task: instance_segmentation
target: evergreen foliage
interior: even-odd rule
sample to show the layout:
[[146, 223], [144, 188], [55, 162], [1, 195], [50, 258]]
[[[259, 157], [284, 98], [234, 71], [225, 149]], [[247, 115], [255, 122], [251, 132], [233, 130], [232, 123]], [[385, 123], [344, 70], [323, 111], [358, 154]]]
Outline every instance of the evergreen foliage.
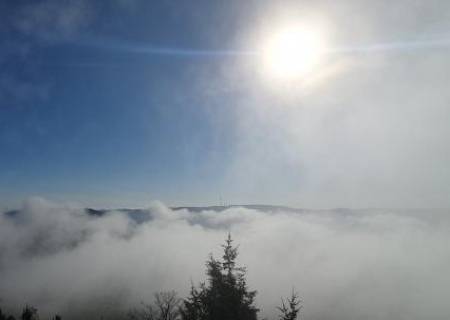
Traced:
[[280, 312], [279, 319], [282, 320], [293, 320], [297, 319], [299, 313], [302, 307], [300, 304], [301, 304], [301, 300], [299, 298], [297, 293], [293, 290], [290, 298], [289, 298], [285, 301], [282, 297], [281, 305], [277, 308]]
[[245, 278], [246, 272], [245, 268], [236, 266], [236, 259], [238, 255], [237, 247], [233, 247], [231, 236], [229, 235], [223, 247], [224, 252], [221, 260], [217, 260], [211, 255], [206, 264], [206, 273], [208, 278], [206, 283], [201, 283], [198, 288], [192, 285], [189, 297], [185, 299], [181, 310], [182, 320], [256, 320], [259, 309], [254, 306], [254, 299], [256, 295], [256, 291], [249, 290]]

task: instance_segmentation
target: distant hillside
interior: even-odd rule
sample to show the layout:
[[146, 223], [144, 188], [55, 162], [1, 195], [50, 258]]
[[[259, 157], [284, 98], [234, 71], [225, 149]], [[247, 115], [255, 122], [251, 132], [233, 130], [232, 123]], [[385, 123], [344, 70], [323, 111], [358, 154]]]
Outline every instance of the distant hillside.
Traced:
[[[193, 213], [200, 213], [206, 211], [210, 211], [220, 213], [228, 209], [235, 208], [243, 208], [268, 213], [276, 213], [313, 214], [322, 214], [341, 219], [347, 217], [356, 215], [360, 216], [365, 215], [389, 214], [393, 213], [403, 215], [413, 216], [423, 218], [427, 218], [428, 220], [438, 222], [448, 218], [450, 215], [450, 209], [394, 209], [384, 208], [362, 209], [335, 208], [331, 209], [308, 209], [296, 208], [285, 206], [267, 205], [253, 204], [251, 205], [239, 205], [217, 206], [192, 206], [170, 207], [171, 210], [177, 211], [186, 210]], [[104, 209], [84, 208], [86, 214], [93, 217], [102, 217], [108, 214], [115, 212], [123, 213], [138, 224], [153, 220], [154, 214], [151, 209], [132, 209], [128, 208], [110, 209]], [[21, 210], [16, 209], [3, 212], [4, 215], [12, 219], [19, 217], [22, 213]]]
[[192, 212], [213, 211], [221, 212], [227, 209], [234, 208], [238, 208], [240, 207], [248, 209], [256, 210], [264, 212], [274, 212], [278, 211], [289, 212], [302, 213], [306, 211], [305, 209], [301, 209], [284, 206], [266, 205], [252, 204], [254, 205], [232, 205], [222, 206], [190, 207], [172, 207], [171, 210], [180, 210], [184, 209], [188, 210]]
[[[171, 207], [170, 209], [175, 210], [173, 211], [187, 210], [194, 213], [199, 213], [205, 211], [212, 211], [220, 213], [221, 212], [231, 208], [243, 208], [255, 210], [265, 212], [280, 212], [303, 213], [309, 211], [304, 209], [299, 209], [285, 206], [263, 205], [230, 205], [228, 206], [208, 206], [200, 207], [202, 206], [194, 207]], [[152, 213], [150, 209], [129, 209], [125, 208], [117, 209], [100, 209], [86, 208], [85, 210], [88, 215], [100, 217], [111, 212], [121, 212], [129, 216], [133, 220], [138, 223], [141, 223], [152, 219]]]

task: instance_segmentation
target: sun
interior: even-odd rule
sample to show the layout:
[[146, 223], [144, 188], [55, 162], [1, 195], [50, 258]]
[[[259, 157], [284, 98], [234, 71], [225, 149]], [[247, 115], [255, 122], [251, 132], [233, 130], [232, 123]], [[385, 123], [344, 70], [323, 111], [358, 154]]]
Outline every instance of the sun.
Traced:
[[289, 25], [276, 30], [272, 35], [268, 36], [266, 42], [261, 49], [263, 67], [266, 73], [275, 78], [280, 79], [288, 79], [302, 78], [306, 76], [317, 66], [321, 59], [325, 50], [323, 37], [319, 29], [297, 25]]

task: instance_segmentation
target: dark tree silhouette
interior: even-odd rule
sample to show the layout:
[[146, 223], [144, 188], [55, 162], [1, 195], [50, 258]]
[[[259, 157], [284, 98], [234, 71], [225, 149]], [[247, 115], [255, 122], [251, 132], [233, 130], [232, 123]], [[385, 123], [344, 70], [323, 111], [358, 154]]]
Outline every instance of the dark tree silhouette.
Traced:
[[23, 310], [21, 318], [23, 320], [39, 320], [39, 318], [38, 313], [36, 308], [27, 305]]
[[238, 255], [237, 247], [233, 247], [231, 236], [229, 235], [223, 247], [224, 253], [221, 261], [215, 259], [211, 255], [206, 264], [207, 283], [201, 283], [198, 288], [192, 285], [189, 297], [183, 301], [183, 305], [181, 309], [182, 320], [256, 320], [259, 309], [254, 306], [254, 299], [257, 291], [249, 291], [245, 278], [246, 272], [245, 268], [236, 266], [236, 259]]
[[180, 307], [181, 299], [178, 298], [175, 291], [169, 291], [165, 292], [160, 292], [155, 294], [153, 304], [143, 304], [143, 307], [141, 309], [137, 309], [131, 310], [128, 314], [128, 318], [131, 320], [178, 320], [180, 317]]
[[14, 316], [10, 315], [4, 314], [1, 308], [0, 309], [0, 320], [15, 320]]
[[301, 301], [299, 298], [298, 293], [293, 290], [290, 298], [286, 299], [286, 302], [282, 297], [281, 301], [281, 305], [277, 308], [280, 312], [279, 319], [282, 320], [293, 320], [297, 319], [299, 313], [302, 307], [301, 305]]
[[169, 291], [167, 292], [161, 292], [155, 295], [155, 304], [157, 311], [157, 316], [158, 314], [157, 320], [176, 320], [180, 318], [180, 312], [179, 312], [181, 300], [177, 296], [176, 291]]

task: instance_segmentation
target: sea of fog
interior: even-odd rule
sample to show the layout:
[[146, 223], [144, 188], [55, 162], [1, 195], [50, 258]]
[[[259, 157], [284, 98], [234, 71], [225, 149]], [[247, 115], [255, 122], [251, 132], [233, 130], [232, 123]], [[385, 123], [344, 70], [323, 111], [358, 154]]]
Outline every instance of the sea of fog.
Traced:
[[450, 294], [450, 210], [414, 210], [382, 209], [360, 210], [290, 210], [280, 207], [232, 207], [219, 210], [179, 208], [174, 210], [157, 201], [144, 210], [98, 212], [50, 202], [39, 198], [26, 200], [19, 210], [1, 213], [0, 218], [0, 307], [16, 314], [26, 303], [36, 306], [43, 318], [59, 312], [65, 320], [102, 314], [106, 318], [123, 313], [130, 308], [152, 300], [153, 293], [162, 290], [176, 290], [182, 298], [188, 293], [191, 285], [205, 279], [205, 262], [210, 254], [221, 257], [221, 246], [229, 231], [239, 247], [238, 263], [247, 267], [249, 288], [258, 290], [257, 302], [261, 309], [260, 316], [275, 319], [280, 297], [289, 295], [293, 287], [299, 292], [303, 302], [302, 319], [314, 320], [389, 319], [449, 319], [448, 298]]

